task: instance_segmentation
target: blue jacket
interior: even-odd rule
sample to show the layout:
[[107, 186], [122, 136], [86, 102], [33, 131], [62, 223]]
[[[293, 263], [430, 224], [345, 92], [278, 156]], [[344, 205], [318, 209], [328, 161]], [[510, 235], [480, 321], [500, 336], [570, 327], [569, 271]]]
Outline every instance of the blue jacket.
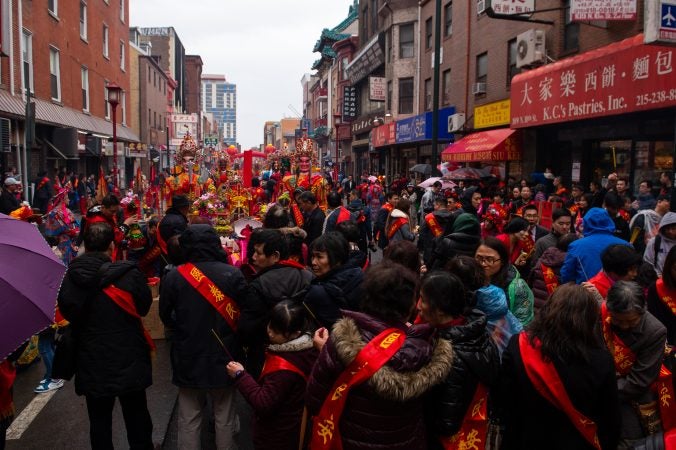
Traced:
[[586, 281], [597, 274], [602, 269], [601, 254], [609, 245], [622, 244], [630, 246], [628, 242], [614, 236], [615, 224], [605, 209], [595, 207], [590, 209], [583, 218], [583, 233], [584, 237], [570, 244], [564, 263], [561, 269], [561, 282], [566, 283], [572, 281], [579, 283]]

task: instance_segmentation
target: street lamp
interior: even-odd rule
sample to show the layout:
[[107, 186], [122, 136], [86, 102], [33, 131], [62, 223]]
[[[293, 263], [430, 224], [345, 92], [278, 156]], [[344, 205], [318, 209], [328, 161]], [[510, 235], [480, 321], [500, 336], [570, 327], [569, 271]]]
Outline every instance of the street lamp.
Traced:
[[118, 186], [118, 166], [116, 122], [116, 109], [120, 101], [122, 89], [121, 87], [113, 82], [106, 84], [107, 94], [107, 99], [112, 108], [112, 117], [113, 139], [113, 184], [116, 189]]

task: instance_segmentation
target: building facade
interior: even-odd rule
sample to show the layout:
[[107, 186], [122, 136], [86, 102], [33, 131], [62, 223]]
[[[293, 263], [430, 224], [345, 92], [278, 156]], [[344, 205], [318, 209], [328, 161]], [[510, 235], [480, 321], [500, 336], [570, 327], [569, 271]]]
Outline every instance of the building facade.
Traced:
[[219, 139], [224, 146], [237, 145], [237, 97], [236, 84], [229, 83], [224, 75], [212, 75], [206, 74], [202, 76], [202, 103], [203, 111], [212, 114], [219, 128]]

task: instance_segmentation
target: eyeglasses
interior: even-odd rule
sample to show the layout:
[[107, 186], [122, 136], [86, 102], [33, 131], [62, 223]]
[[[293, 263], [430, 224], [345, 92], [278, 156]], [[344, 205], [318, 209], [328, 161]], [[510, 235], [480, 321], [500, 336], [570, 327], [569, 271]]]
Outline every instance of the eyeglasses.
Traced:
[[488, 265], [492, 265], [495, 263], [500, 261], [500, 258], [489, 257], [485, 257], [480, 255], [475, 255], [475, 260], [481, 265], [485, 264]]

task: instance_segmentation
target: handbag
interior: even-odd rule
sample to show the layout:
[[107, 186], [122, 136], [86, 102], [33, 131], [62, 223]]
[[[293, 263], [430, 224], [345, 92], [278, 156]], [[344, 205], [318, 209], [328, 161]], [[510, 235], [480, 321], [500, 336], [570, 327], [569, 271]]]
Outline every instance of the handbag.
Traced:
[[71, 325], [67, 325], [58, 329], [55, 336], [55, 346], [52, 370], [52, 378], [70, 380], [76, 372], [77, 346], [77, 340]]

